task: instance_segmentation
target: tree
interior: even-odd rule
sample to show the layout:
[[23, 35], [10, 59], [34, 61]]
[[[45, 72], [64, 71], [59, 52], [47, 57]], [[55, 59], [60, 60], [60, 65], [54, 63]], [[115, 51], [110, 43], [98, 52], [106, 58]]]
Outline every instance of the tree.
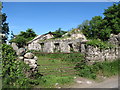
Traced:
[[107, 9], [106, 8], [103, 14], [106, 16], [103, 18], [100, 16], [95, 16], [91, 19], [93, 20], [88, 21], [88, 20], [85, 21], [80, 25], [77, 27], [82, 30], [83, 34], [88, 38], [93, 39], [99, 39], [104, 40], [104, 41], [109, 39], [111, 33], [116, 34], [120, 33], [120, 3], [116, 3], [118, 4], [113, 4], [113, 6], [112, 6]]
[[107, 9], [105, 9], [104, 13], [103, 13], [105, 17], [104, 16], [104, 20], [107, 20], [107, 24], [108, 22], [107, 27], [108, 27], [113, 31], [110, 31], [114, 34], [116, 34], [120, 33], [120, 3], [115, 3], [117, 4], [113, 4], [113, 6], [112, 6]]
[[59, 38], [62, 37], [63, 34], [67, 33], [67, 31], [63, 31], [61, 28], [57, 28], [59, 29], [54, 32], [52, 32], [55, 38]]
[[17, 44], [19, 48], [24, 47], [27, 43], [27, 42], [31, 40], [36, 36], [35, 32], [31, 29], [28, 28], [26, 31], [27, 32], [21, 31], [20, 34], [16, 35], [15, 37], [10, 40], [10, 43], [14, 42], [17, 43]]
[[1, 34], [3, 35], [2, 38], [2, 43], [6, 43], [6, 41], [8, 37], [9, 31], [9, 27], [7, 22], [6, 24], [6, 21], [7, 17], [5, 13], [3, 13], [2, 16], [2, 21], [1, 28], [2, 26]]
[[100, 32], [103, 27], [104, 27], [102, 21], [103, 23], [103, 20], [101, 16], [94, 16], [90, 22], [90, 37], [95, 39], [100, 38]]
[[109, 36], [110, 38], [111, 31], [110, 27], [107, 26], [107, 20], [102, 19], [102, 17], [100, 16], [95, 16], [91, 19], [93, 20], [88, 21], [88, 20], [85, 21], [80, 25], [77, 27], [82, 30], [83, 34], [89, 39], [100, 39], [106, 41], [104, 40], [108, 40]]
[[86, 21], [83, 21], [83, 23], [79, 25], [78, 24], [78, 29], [82, 30], [83, 33], [86, 37], [90, 37], [90, 32], [91, 34], [90, 29], [90, 25], [89, 27], [90, 22], [88, 20], [84, 20]]
[[12, 30], [11, 32], [11, 38], [12, 40], [15, 36]]
[[23, 36], [25, 38], [35, 37], [36, 35], [34, 31], [32, 29], [28, 28], [26, 31], [26, 32], [21, 31], [19, 35], [19, 36]]

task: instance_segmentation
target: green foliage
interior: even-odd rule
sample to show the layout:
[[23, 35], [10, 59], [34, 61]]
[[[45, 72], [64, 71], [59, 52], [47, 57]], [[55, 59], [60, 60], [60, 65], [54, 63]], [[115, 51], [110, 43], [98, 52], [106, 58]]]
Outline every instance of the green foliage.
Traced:
[[36, 36], [35, 32], [31, 29], [27, 29], [26, 32], [21, 31], [19, 35], [16, 35], [12, 40], [11, 38], [10, 43], [14, 42], [18, 44], [19, 47], [22, 47], [27, 44], [27, 42], [31, 40]]
[[113, 6], [112, 6], [107, 9], [105, 9], [104, 13], [103, 13], [105, 17], [104, 16], [104, 20], [107, 20], [107, 26], [111, 27], [109, 28], [113, 30], [111, 31], [113, 34], [117, 34], [120, 33], [120, 4], [113, 4]]
[[89, 41], [85, 44], [90, 45], [96, 47], [100, 47], [98, 48], [103, 49], [112, 48], [116, 46], [114, 45], [113, 45], [107, 42], [103, 41], [102, 41], [99, 39], [94, 39]]
[[62, 37], [63, 33], [64, 34], [68, 32], [61, 30], [61, 28], [60, 28], [54, 32], [52, 32], [54, 36], [54, 38], [58, 38]]
[[114, 60], [116, 61], [108, 62], [110, 61], [98, 62], [92, 65], [85, 65], [87, 64], [82, 62], [77, 64], [75, 68], [75, 69], [79, 71], [79, 74], [78, 75], [82, 77], [88, 77], [86, 78], [96, 79], [97, 77], [97, 75], [101, 75], [109, 77], [110, 76], [119, 74], [118, 73], [118, 69], [119, 63], [120, 61], [118, 60]]
[[13, 50], [11, 46], [4, 44], [2, 46], [2, 59], [3, 63], [2, 61], [3, 67], [2, 73], [3, 81], [2, 79], [3, 83], [3, 88], [8, 88], [6, 87], [13, 88], [18, 88], [27, 87], [29, 85], [28, 78], [25, 76], [24, 71], [27, 71], [29, 69], [28, 66], [21, 61], [18, 61], [16, 55], [15, 51]]
[[91, 19], [93, 20], [87, 21], [89, 20], [84, 21], [81, 25], [80, 24], [78, 28], [80, 28], [85, 36], [90, 39], [97, 39], [106, 40], [110, 37], [111, 29], [105, 26], [107, 23], [107, 21], [102, 19], [102, 17], [100, 16], [96, 16]]
[[22, 61], [18, 60], [17, 59], [16, 53], [15, 52], [11, 46], [4, 44], [2, 44], [2, 67], [3, 65], [2, 74], [2, 80], [3, 88], [30, 88], [34, 85], [39, 83], [38, 82], [36, 79], [40, 80], [39, 78], [41, 77], [38, 75], [37, 74], [39, 73], [33, 73], [35, 77], [34, 77], [35, 79], [31, 79], [26, 76], [26, 74], [30, 69], [30, 67]]
[[90, 32], [89, 27], [90, 29], [89, 22], [90, 21], [86, 20], [84, 21], [83, 22], [80, 26], [79, 24], [78, 27], [81, 31], [82, 29], [82, 32], [87, 38], [90, 37]]
[[9, 27], [7, 22], [6, 24], [6, 21], [7, 17], [5, 13], [3, 13], [2, 16], [2, 24], [0, 26], [2, 27], [2, 31], [0, 33], [4, 34], [5, 36], [6, 37], [2, 37], [2, 43], [6, 43], [6, 41], [8, 37], [7, 36], [9, 33]]
[[15, 36], [12, 30], [11, 32], [11, 38], [12, 40]]
[[24, 37], [25, 38], [35, 37], [36, 35], [34, 31], [32, 29], [28, 28], [26, 31], [26, 32], [21, 31], [19, 35], [20, 36]]
[[26, 38], [25, 38], [21, 36], [17, 36], [11, 40], [10, 43], [13, 42], [17, 43], [17, 44], [19, 48], [25, 46], [27, 42]]
[[95, 16], [91, 19], [93, 20], [88, 21], [88, 20], [85, 21], [80, 25], [77, 27], [82, 30], [83, 33], [87, 38], [92, 39], [100, 39], [104, 41], [108, 40], [110, 36], [111, 33], [116, 34], [120, 33], [120, 24], [119, 26], [120, 22], [120, 18], [119, 16], [120, 10], [120, 4], [114, 4], [114, 5], [105, 10], [103, 14], [106, 16], [103, 18], [100, 16]]

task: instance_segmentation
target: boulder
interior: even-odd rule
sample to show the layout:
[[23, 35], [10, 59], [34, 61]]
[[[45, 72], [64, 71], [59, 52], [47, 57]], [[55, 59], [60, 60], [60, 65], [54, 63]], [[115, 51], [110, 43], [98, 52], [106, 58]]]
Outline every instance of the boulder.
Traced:
[[33, 54], [29, 52], [30, 53], [27, 53], [23, 56], [28, 59], [33, 59], [34, 58], [34, 54]]
[[34, 69], [37, 68], [37, 64], [28, 65], [31, 66], [29, 67]]
[[38, 58], [37, 56], [36, 56], [34, 56], [34, 60], [36, 60], [37, 62]]
[[18, 58], [18, 59], [23, 60], [25, 58], [21, 56], [19, 57]]
[[16, 43], [12, 43], [11, 45], [16, 52], [18, 51], [18, 47]]
[[118, 35], [118, 40], [120, 43], [120, 32]]
[[24, 59], [24, 61], [27, 65], [28, 64], [30, 63], [29, 60], [29, 59]]
[[19, 56], [23, 56], [25, 54], [26, 50], [23, 48], [21, 48], [17, 50], [17, 55]]
[[29, 64], [31, 65], [36, 63], [36, 60], [32, 59], [29, 59]]

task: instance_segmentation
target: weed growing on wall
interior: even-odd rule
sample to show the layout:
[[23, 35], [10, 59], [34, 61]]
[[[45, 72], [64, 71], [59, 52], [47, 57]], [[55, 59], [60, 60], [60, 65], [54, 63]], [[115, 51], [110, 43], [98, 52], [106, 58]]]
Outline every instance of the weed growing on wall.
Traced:
[[106, 49], [115, 47], [116, 46], [108, 43], [109, 42], [102, 41], [99, 39], [94, 39], [89, 41], [85, 44], [89, 45], [100, 48], [101, 49]]

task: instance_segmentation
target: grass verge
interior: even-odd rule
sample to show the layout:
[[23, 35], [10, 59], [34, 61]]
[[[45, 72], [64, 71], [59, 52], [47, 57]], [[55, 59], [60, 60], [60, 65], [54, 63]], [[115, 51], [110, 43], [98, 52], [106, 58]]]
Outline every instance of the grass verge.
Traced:
[[81, 65], [80, 62], [77, 66], [76, 64], [75, 70], [76, 68], [79, 72], [78, 76], [79, 74], [79, 76], [93, 79], [97, 79], [97, 77], [98, 75], [103, 76], [109, 77], [115, 75], [119, 74], [118, 73], [118, 67], [120, 64], [120, 60], [118, 59], [119, 60], [115, 60], [111, 62], [107, 61], [102, 62], [98, 62], [93, 65], [86, 65], [85, 63]]

